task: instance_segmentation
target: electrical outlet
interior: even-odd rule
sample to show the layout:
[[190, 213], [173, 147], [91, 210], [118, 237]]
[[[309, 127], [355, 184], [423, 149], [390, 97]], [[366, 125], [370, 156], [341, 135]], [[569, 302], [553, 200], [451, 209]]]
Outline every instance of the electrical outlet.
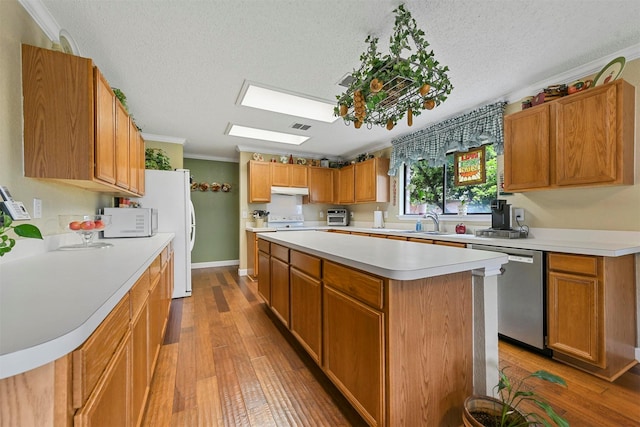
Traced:
[[324, 218], [324, 213], [321, 209], [321, 211], [319, 211], [319, 218], [322, 219]]
[[33, 218], [35, 219], [42, 218], [42, 200], [38, 198], [34, 198], [33, 201]]
[[524, 221], [525, 217], [524, 210], [523, 208], [515, 208], [514, 211], [514, 217], [519, 221]]
[[248, 216], [248, 212], [245, 210], [243, 210], [242, 213], [242, 218], [247, 218]]
[[384, 211], [383, 217], [385, 218], [383, 219], [388, 219], [388, 211]]
[[354, 213], [352, 210], [350, 213], [350, 218], [353, 219], [354, 217]]

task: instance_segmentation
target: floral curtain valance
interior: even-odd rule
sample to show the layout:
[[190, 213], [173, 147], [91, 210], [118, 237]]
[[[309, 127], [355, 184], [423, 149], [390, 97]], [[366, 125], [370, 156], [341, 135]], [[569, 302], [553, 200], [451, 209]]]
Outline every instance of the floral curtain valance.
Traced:
[[395, 176], [403, 163], [409, 166], [421, 159], [427, 160], [430, 166], [439, 166], [446, 163], [446, 153], [451, 150], [463, 151], [489, 143], [494, 143], [497, 154], [502, 154], [504, 141], [503, 134], [503, 116], [506, 102], [499, 102], [494, 104], [487, 105], [471, 112], [440, 122], [418, 131], [392, 140], [392, 147], [389, 175]]

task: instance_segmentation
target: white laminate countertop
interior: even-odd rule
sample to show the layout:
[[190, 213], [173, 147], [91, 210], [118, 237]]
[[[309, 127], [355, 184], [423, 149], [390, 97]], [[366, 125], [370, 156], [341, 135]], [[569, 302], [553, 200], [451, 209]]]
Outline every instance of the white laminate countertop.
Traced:
[[[378, 234], [383, 234], [434, 240], [440, 240], [470, 244], [486, 245], [498, 247], [524, 249], [610, 257], [616, 257], [631, 254], [640, 253], [640, 232], [589, 230], [543, 229], [532, 229], [529, 237], [522, 239], [513, 239], [478, 237], [472, 234], [452, 234], [435, 235], [424, 232], [420, 233], [405, 229], [356, 227], [352, 226], [343, 227], [311, 226], [304, 229], [311, 230], [327, 230], [331, 229]], [[246, 230], [258, 233], [265, 232], [274, 232], [279, 230], [267, 227], [257, 228], [247, 226]], [[287, 234], [291, 231], [283, 231]]]
[[86, 340], [125, 295], [154, 260], [174, 237], [174, 233], [160, 233], [148, 238], [108, 239], [114, 246], [109, 248], [71, 251], [51, 251], [0, 264], [0, 379], [22, 373], [53, 361], [71, 352]]
[[431, 245], [387, 239], [376, 239], [365, 236], [349, 235], [319, 231], [289, 231], [274, 233], [262, 233], [258, 237], [275, 243], [380, 276], [397, 280], [411, 280], [448, 274], [477, 269], [485, 269], [487, 275], [498, 274], [501, 265], [508, 262], [507, 255], [495, 252], [479, 251], [437, 245]]

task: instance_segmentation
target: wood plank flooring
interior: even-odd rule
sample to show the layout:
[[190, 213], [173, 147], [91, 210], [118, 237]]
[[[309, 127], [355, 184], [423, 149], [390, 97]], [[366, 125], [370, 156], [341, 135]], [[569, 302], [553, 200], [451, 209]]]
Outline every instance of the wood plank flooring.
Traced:
[[[365, 423], [291, 336], [265, 308], [257, 294], [257, 283], [236, 274], [237, 266], [192, 270], [193, 288], [192, 297], [172, 301], [170, 319], [151, 388], [143, 425], [153, 427], [176, 426], [361, 426]], [[500, 366], [508, 366], [510, 376], [518, 378], [538, 369], [545, 369], [561, 376], [569, 383], [566, 389], [551, 384], [536, 383], [536, 391], [552, 402], [554, 408], [575, 427], [640, 426], [640, 369], [638, 365], [612, 384], [507, 343], [500, 342]]]

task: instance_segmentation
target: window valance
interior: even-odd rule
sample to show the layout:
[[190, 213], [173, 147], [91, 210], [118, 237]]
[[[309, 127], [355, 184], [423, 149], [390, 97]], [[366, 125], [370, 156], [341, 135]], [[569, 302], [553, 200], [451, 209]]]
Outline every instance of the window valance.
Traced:
[[506, 102], [497, 102], [456, 117], [448, 119], [407, 135], [392, 140], [392, 148], [389, 175], [395, 176], [403, 163], [409, 166], [421, 159], [427, 160], [430, 166], [439, 166], [445, 164], [447, 152], [452, 150], [463, 151], [489, 143], [494, 143], [497, 154], [502, 154], [504, 141], [503, 132], [503, 118]]

